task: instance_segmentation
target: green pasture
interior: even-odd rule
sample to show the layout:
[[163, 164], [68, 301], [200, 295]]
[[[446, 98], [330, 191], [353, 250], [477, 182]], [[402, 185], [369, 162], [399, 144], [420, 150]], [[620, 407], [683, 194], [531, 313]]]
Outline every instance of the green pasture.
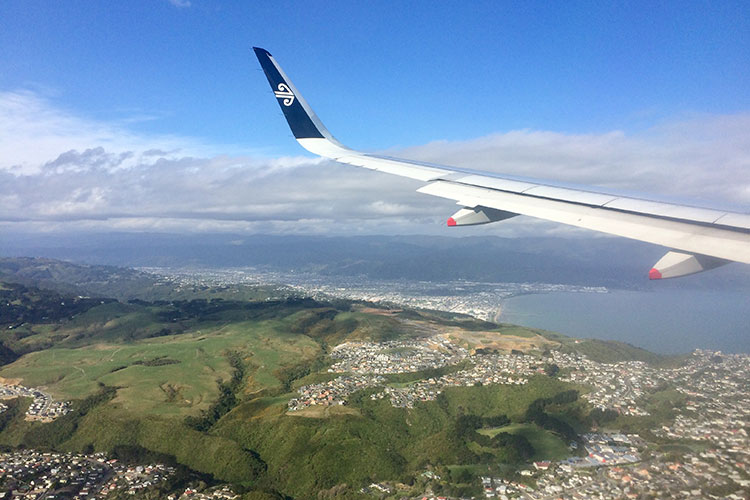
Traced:
[[490, 331], [498, 332], [503, 335], [513, 336], [525, 338], [532, 338], [536, 337], [540, 333], [536, 330], [533, 330], [528, 328], [516, 325], [506, 324], [501, 324], [498, 328]]
[[[0, 369], [0, 377], [21, 379], [24, 385], [44, 388], [58, 399], [79, 399], [98, 392], [100, 384], [117, 387], [117, 397], [110, 403], [138, 414], [169, 415], [194, 414], [210, 405], [218, 397], [217, 379], [229, 380], [233, 371], [226, 357], [228, 351], [239, 351], [247, 367], [246, 388], [250, 392], [263, 388], [273, 388], [281, 384], [274, 374], [279, 368], [312, 358], [320, 351], [318, 345], [306, 336], [280, 333], [274, 321], [246, 321], [218, 327], [204, 328], [182, 334], [146, 339], [128, 343], [102, 343], [76, 348], [53, 348], [28, 354], [15, 362]], [[130, 321], [140, 322], [141, 318], [125, 316], [116, 319], [113, 328], [122, 327]], [[156, 359], [167, 360], [169, 364], [147, 363]]]

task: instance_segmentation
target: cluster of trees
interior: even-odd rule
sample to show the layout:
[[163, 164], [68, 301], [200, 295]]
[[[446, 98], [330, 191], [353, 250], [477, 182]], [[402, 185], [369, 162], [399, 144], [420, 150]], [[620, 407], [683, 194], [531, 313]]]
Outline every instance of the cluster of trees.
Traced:
[[578, 439], [578, 435], [574, 429], [564, 421], [552, 415], [546, 411], [549, 406], [569, 404], [577, 401], [579, 394], [577, 390], [568, 390], [559, 393], [552, 397], [548, 398], [541, 398], [534, 401], [528, 408], [525, 415], [525, 420], [536, 424], [559, 435], [570, 442]]
[[313, 328], [321, 322], [331, 322], [338, 314], [340, 312], [333, 308], [316, 308], [300, 315], [289, 327], [289, 331], [293, 333], [304, 334], [310, 333]]
[[592, 425], [601, 426], [613, 421], [620, 415], [616, 410], [608, 408], [607, 409], [595, 408], [589, 414], [589, 420]]
[[0, 341], [0, 365], [9, 364], [16, 360], [20, 356], [15, 351], [5, 345]]
[[[323, 310], [326, 317], [333, 317], [341, 310], [348, 310], [351, 302], [337, 301], [330, 303], [322, 303], [310, 298], [289, 297], [285, 299], [256, 301], [230, 300], [219, 298], [206, 299], [202, 298], [186, 300], [158, 300], [151, 302], [138, 299], [129, 300], [130, 304], [142, 306], [158, 306], [157, 319], [162, 322], [176, 322], [194, 320], [200, 321], [226, 319], [225, 313], [232, 312], [231, 319], [237, 321], [256, 319], [271, 319], [284, 317], [301, 310]], [[306, 333], [306, 324], [291, 325], [291, 331], [298, 333]], [[313, 323], [325, 318], [318, 317], [313, 319]]]
[[274, 376], [282, 383], [278, 391], [280, 394], [290, 392], [295, 381], [303, 378], [313, 373], [323, 371], [328, 364], [328, 359], [324, 348], [315, 358], [310, 361], [306, 361], [290, 366], [282, 367], [274, 371]]
[[53, 291], [45, 290], [14, 283], [3, 283], [0, 287], [0, 324], [14, 326], [26, 323], [48, 323], [70, 318], [103, 303], [113, 302], [114, 299], [63, 296]]
[[558, 365], [553, 363], [547, 363], [544, 367], [545, 374], [551, 377], [554, 377], [559, 373], [560, 369]]
[[4, 430], [7, 425], [14, 419], [19, 412], [20, 398], [14, 398], [16, 399], [5, 400], [3, 403], [8, 407], [4, 412], [0, 412], [0, 432]]
[[535, 451], [528, 439], [524, 436], [501, 432], [492, 437], [478, 432], [479, 429], [486, 428], [504, 427], [512, 422], [507, 416], [501, 415], [486, 417], [482, 417], [475, 415], [460, 415], [456, 420], [452, 430], [453, 436], [457, 444], [468, 451], [467, 445], [472, 442], [476, 443], [482, 447], [494, 449], [495, 454], [478, 455], [474, 454], [470, 455], [465, 454], [468, 463], [474, 463], [490, 461], [496, 461], [498, 457], [502, 457], [503, 461], [510, 462], [521, 462], [530, 459]]
[[231, 378], [227, 381], [220, 379], [216, 381], [219, 387], [219, 398], [206, 410], [202, 411], [201, 416], [189, 416], [185, 418], [185, 424], [189, 427], [202, 432], [207, 432], [223, 416], [234, 408], [240, 402], [236, 396], [241, 387], [242, 382], [245, 376], [246, 368], [240, 353], [236, 351], [228, 351], [225, 355], [233, 369]]
[[505, 461], [512, 462], [526, 462], [534, 455], [535, 450], [531, 444], [525, 436], [501, 432], [490, 439], [489, 447], [498, 448], [502, 448], [505, 453]]
[[[200, 320], [218, 319], [220, 313], [234, 309], [241, 309], [244, 303], [236, 301], [226, 301], [218, 298], [210, 300], [205, 299], [177, 300], [169, 302], [163, 301], [158, 301], [152, 304], [162, 307], [157, 316], [158, 320], [164, 322], [173, 322], [191, 320], [195, 319]], [[132, 300], [129, 302], [141, 305], [146, 305], [150, 303], [138, 300]]]
[[349, 311], [351, 303], [343, 304], [339, 302], [336, 306], [329, 304], [320, 304], [315, 308], [302, 311], [295, 315], [295, 320], [289, 324], [289, 332], [309, 336], [323, 346], [330, 344], [337, 344], [343, 341], [361, 325], [353, 315], [340, 316], [341, 312]]
[[141, 365], [150, 367], [170, 365], [173, 364], [178, 364], [182, 361], [160, 356], [162, 357], [158, 357], [146, 360], [139, 360], [132, 363], [135, 365]]

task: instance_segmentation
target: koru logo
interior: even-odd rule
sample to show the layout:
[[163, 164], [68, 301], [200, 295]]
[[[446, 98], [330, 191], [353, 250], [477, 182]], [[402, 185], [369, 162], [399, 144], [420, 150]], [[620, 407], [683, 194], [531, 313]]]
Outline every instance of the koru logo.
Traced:
[[285, 106], [290, 106], [294, 101], [295, 97], [289, 88], [285, 83], [279, 83], [277, 87], [279, 89], [273, 92], [278, 99], [283, 99], [282, 103]]

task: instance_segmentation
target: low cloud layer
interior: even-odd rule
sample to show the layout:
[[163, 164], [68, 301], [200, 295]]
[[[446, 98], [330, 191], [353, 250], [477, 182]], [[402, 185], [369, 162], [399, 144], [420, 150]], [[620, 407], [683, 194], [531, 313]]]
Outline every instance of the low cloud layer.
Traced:
[[[24, 231], [118, 230], [187, 232], [212, 231], [280, 233], [446, 233], [443, 222], [457, 208], [451, 202], [415, 193], [419, 182], [305, 157], [265, 158], [259, 155], [236, 157], [216, 155], [216, 149], [193, 139], [167, 136], [147, 137], [129, 132], [125, 126], [87, 120], [61, 110], [31, 92], [0, 93], [0, 229]], [[613, 132], [598, 134], [573, 134], [528, 130], [494, 134], [468, 141], [432, 143], [389, 154], [478, 169], [661, 194], [673, 197], [705, 199], [736, 206], [750, 207], [750, 113], [724, 116], [696, 116], [660, 125], [635, 135]], [[504, 234], [568, 231], [558, 226], [520, 218], [487, 227], [471, 229], [469, 234]]]

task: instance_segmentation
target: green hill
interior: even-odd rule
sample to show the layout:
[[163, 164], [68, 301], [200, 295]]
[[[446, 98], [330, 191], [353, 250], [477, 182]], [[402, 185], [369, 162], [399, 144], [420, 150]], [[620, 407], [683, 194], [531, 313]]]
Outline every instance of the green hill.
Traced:
[[[275, 492], [295, 498], [358, 497], [358, 489], [373, 481], [390, 480], [425, 488], [421, 474], [427, 467], [464, 471], [504, 465], [513, 467], [530, 459], [559, 458], [576, 432], [565, 422], [577, 422], [585, 429], [587, 409], [571, 385], [545, 375], [535, 376], [524, 386], [489, 385], [446, 389], [435, 401], [420, 402], [410, 409], [392, 407], [387, 400], [371, 400], [371, 389], [352, 394], [348, 405], [296, 414], [285, 410], [298, 385], [330, 379], [328, 351], [338, 343], [354, 340], [382, 341], [419, 336], [425, 331], [457, 333], [457, 328], [473, 338], [511, 333], [515, 339], [536, 338], [541, 334], [557, 346], [603, 359], [633, 359], [646, 353], [616, 344], [574, 340], [546, 332], [476, 321], [455, 315], [411, 311], [393, 312], [343, 301], [321, 302], [309, 299], [259, 300], [196, 299], [192, 300], [73, 301], [72, 296], [19, 285], [5, 285], [0, 292], [7, 293], [6, 304], [22, 305], [30, 317], [0, 334], [0, 345], [12, 354], [0, 368], [0, 377], [43, 389], [58, 399], [73, 400], [73, 411], [51, 423], [28, 422], [23, 417], [28, 401], [16, 402], [0, 420], [0, 446], [117, 453], [126, 450], [159, 454], [218, 481], [233, 482], [251, 490]], [[467, 482], [443, 484], [443, 491], [466, 496], [480, 494]], [[54, 304], [63, 302], [72, 309], [52, 314]], [[402, 383], [414, 377], [391, 378]]]
[[196, 283], [179, 283], [148, 273], [129, 268], [104, 265], [90, 265], [45, 258], [15, 257], [0, 257], [0, 283], [14, 283], [36, 288], [50, 290], [68, 296], [83, 296], [108, 297], [123, 301], [137, 299], [149, 301], [172, 300], [212, 299], [219, 298], [231, 300], [263, 300], [271, 296], [278, 296], [278, 287], [274, 286], [231, 285], [212, 287]]
[[66, 294], [93, 295], [127, 299], [153, 287], [157, 280], [153, 276], [132, 269], [110, 266], [76, 264], [55, 259], [20, 257], [0, 257], [0, 281], [53, 290]]
[[492, 463], [509, 460], [514, 461], [512, 449], [506, 446], [486, 449], [490, 456], [480, 456], [474, 452], [476, 436], [460, 435], [456, 427], [461, 416], [495, 417], [506, 416], [513, 421], [525, 422], [527, 409], [538, 399], [552, 397], [568, 388], [567, 384], [545, 377], [537, 377], [526, 386], [493, 386], [449, 389], [435, 401], [419, 403], [413, 410], [393, 408], [388, 401], [372, 401], [363, 394], [350, 404], [358, 413], [325, 418], [308, 418], [286, 414], [284, 400], [249, 401], [240, 405], [222, 419], [212, 431], [217, 435], [231, 439], [244, 447], [256, 450], [268, 466], [266, 481], [283, 486], [283, 491], [301, 498], [308, 498], [310, 492], [328, 489], [341, 484], [362, 484], [372, 481], [414, 477], [428, 465]]

